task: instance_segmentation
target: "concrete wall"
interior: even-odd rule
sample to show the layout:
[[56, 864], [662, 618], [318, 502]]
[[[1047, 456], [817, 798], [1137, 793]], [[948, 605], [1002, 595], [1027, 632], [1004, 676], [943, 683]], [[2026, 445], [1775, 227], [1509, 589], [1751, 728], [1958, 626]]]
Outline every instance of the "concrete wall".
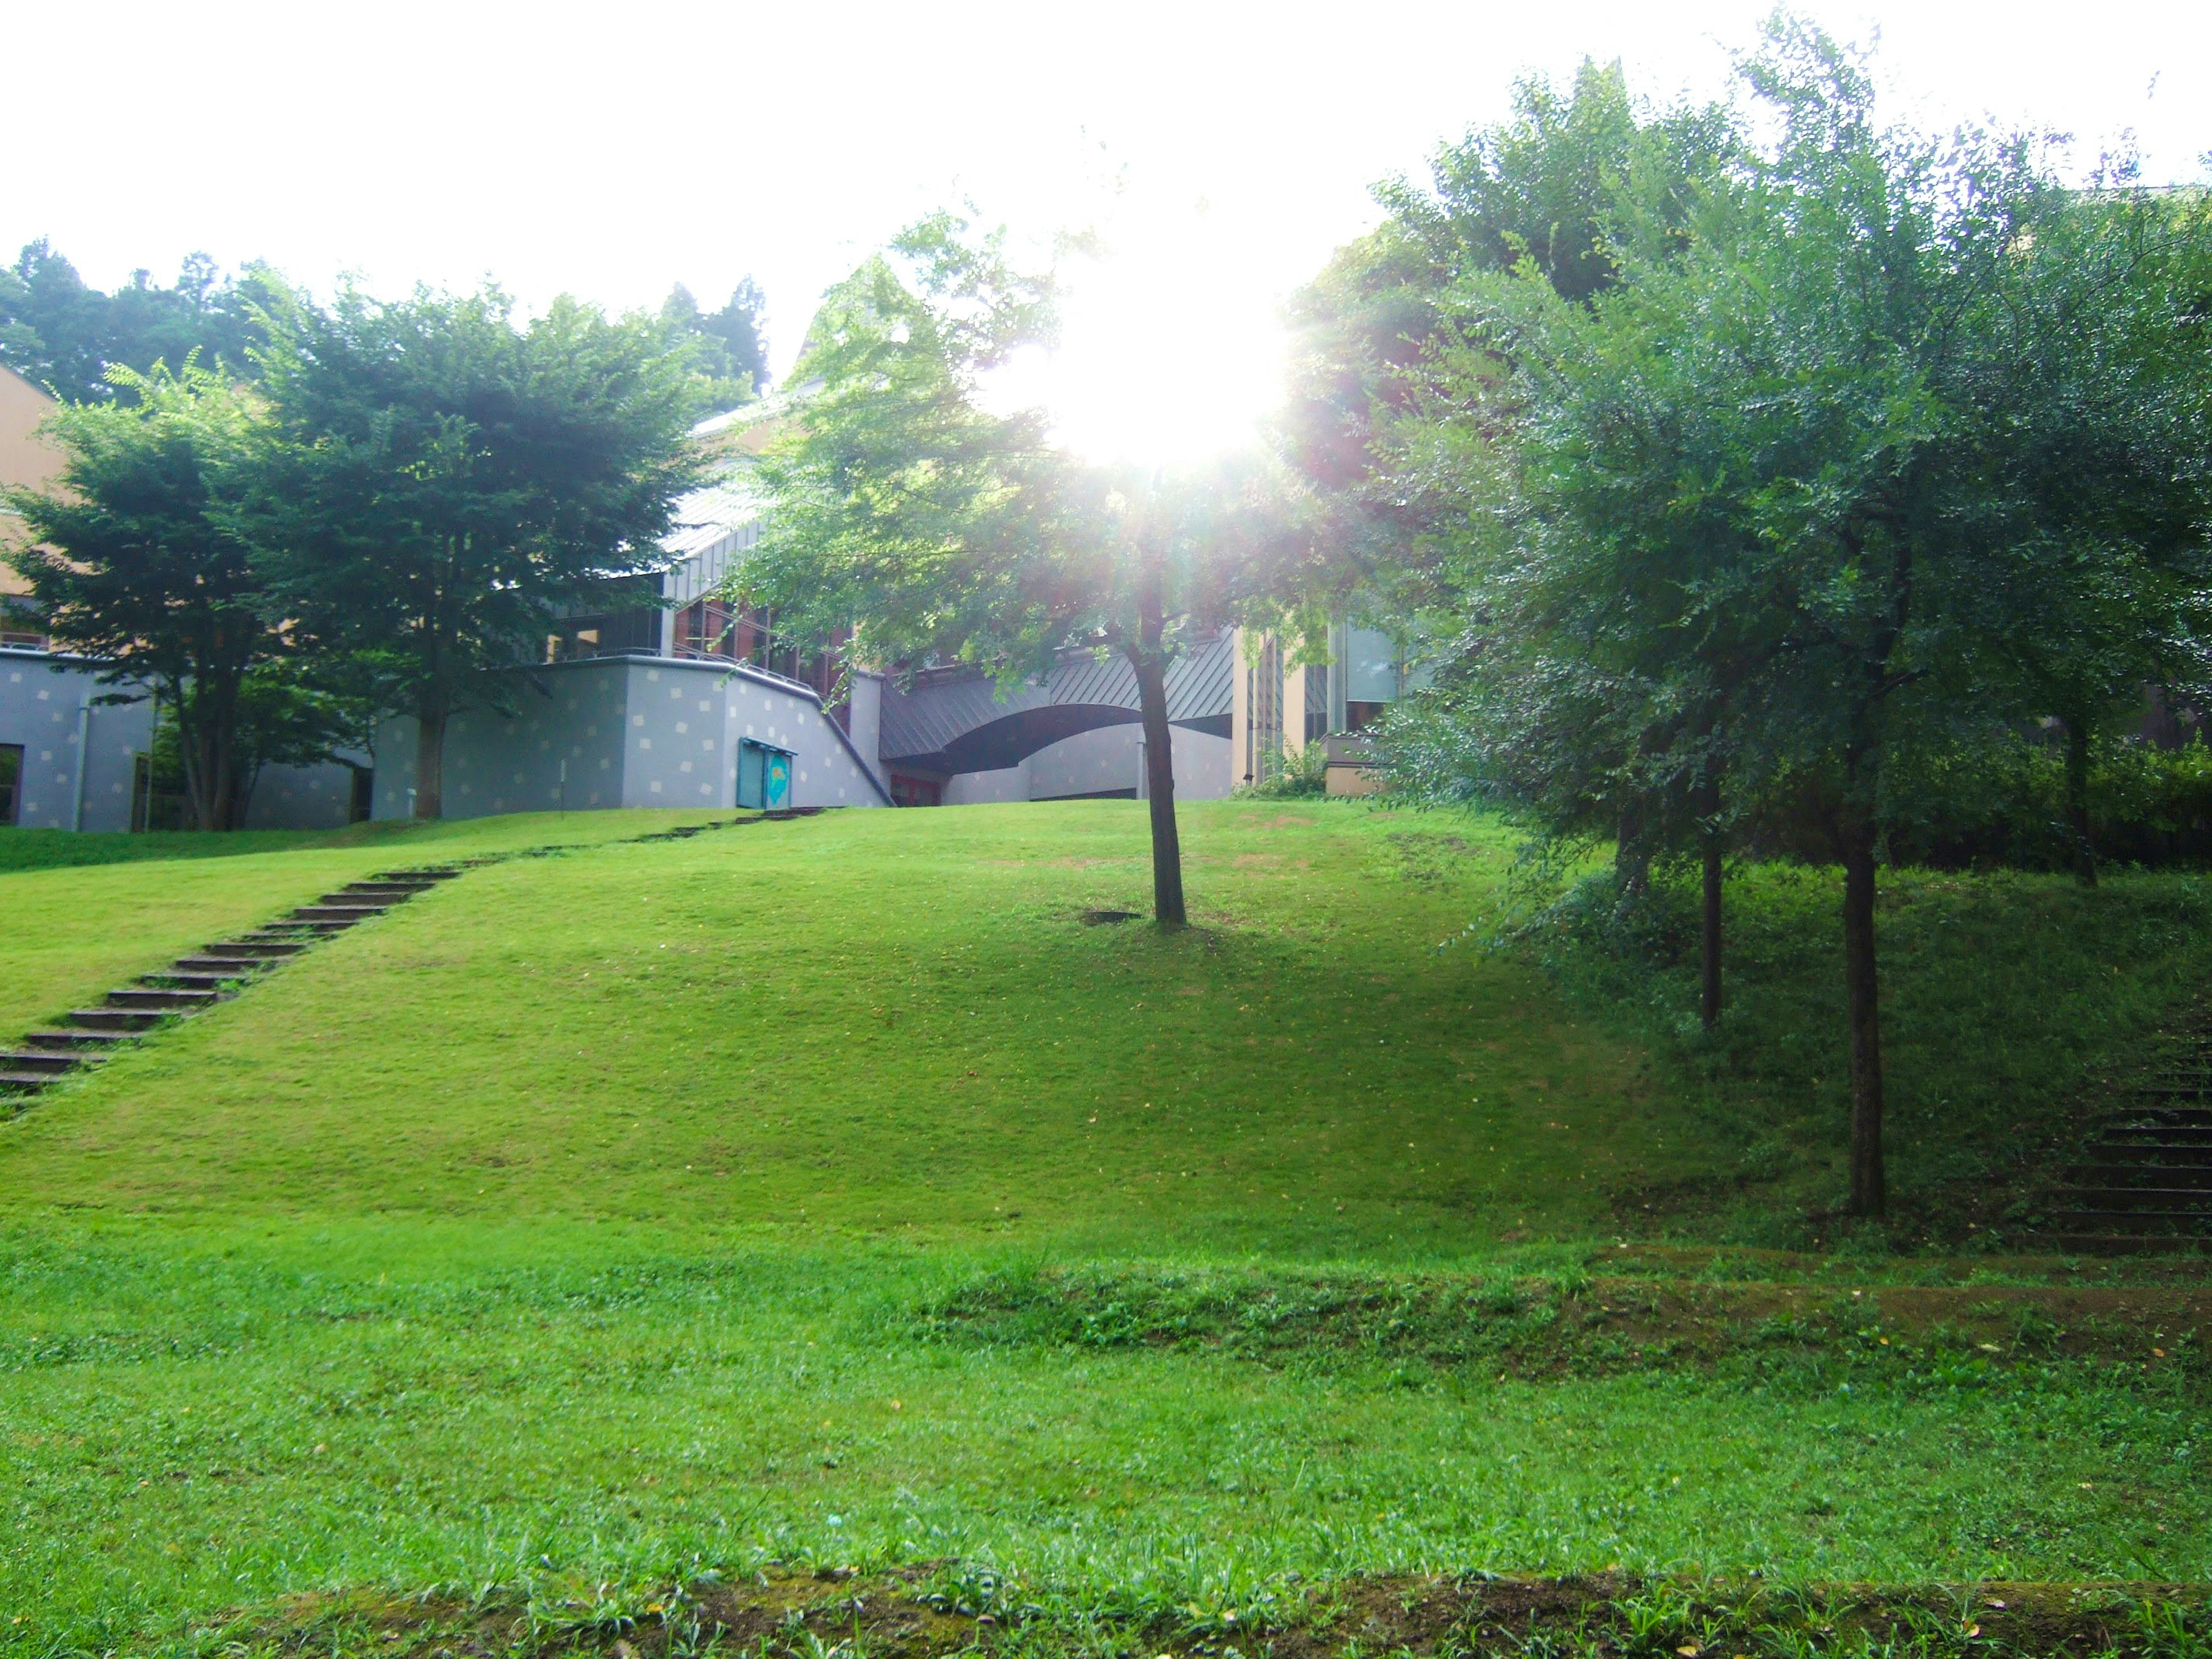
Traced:
[[[0, 744], [21, 745], [25, 750], [18, 823], [21, 826], [119, 831], [130, 829], [135, 757], [151, 744], [151, 700], [102, 707], [94, 700], [121, 689], [100, 686], [94, 673], [75, 659], [0, 648]], [[82, 824], [77, 822], [80, 729], [85, 731], [88, 760], [83, 779]]]
[[[616, 807], [733, 807], [739, 741], [748, 736], [795, 753], [792, 804], [801, 806], [878, 805], [885, 803], [840, 732], [807, 690], [727, 663], [610, 657], [554, 665], [501, 677], [511, 708], [471, 708], [448, 725], [444, 763], [446, 817], [460, 818], [510, 811]], [[378, 733], [374, 816], [380, 819], [410, 815], [416, 772], [416, 722], [404, 717], [386, 722]]]
[[[351, 821], [355, 772], [350, 767], [333, 762], [313, 767], [263, 767], [247, 804], [244, 826], [248, 829], [313, 830], [342, 828]], [[366, 764], [369, 757], [359, 757]]]
[[1030, 800], [1027, 763], [1012, 768], [954, 775], [945, 782], [942, 796], [942, 805], [955, 805], [1015, 802]]
[[[1083, 732], [1040, 749], [1015, 768], [956, 775], [945, 784], [944, 805], [958, 805], [1057, 799], [1141, 790], [1141, 726], [1133, 722]], [[1230, 739], [1174, 726], [1171, 730], [1177, 799], [1220, 799], [1230, 793], [1232, 750]]]

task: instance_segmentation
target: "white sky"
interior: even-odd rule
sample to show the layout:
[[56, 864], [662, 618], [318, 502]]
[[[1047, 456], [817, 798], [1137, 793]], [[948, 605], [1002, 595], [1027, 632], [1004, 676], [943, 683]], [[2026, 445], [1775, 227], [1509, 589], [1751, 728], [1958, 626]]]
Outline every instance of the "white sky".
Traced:
[[[1073, 441], [1111, 447], [1141, 424], [1166, 448], [1197, 449], [1242, 430], [1273, 395], [1279, 345], [1276, 305], [1338, 245], [1374, 222], [1368, 185], [1504, 109], [1510, 81], [1530, 69], [1565, 76], [1583, 55], [1622, 58], [1642, 93], [1717, 92], [1768, 0], [1560, 3], [1179, 4], [539, 3], [44, 3], [5, 0], [0, 26], [15, 118], [0, 179], [0, 252], [43, 234], [101, 287], [143, 264], [165, 282], [195, 248], [228, 265], [262, 257], [323, 294], [347, 270], [379, 292], [497, 278], [533, 309], [564, 289], [616, 309], [657, 304], [676, 280], [714, 307], [749, 272], [766, 289], [776, 369], [787, 367], [817, 295], [905, 222], [963, 198], [1026, 234], [1103, 222], [1120, 250], [1074, 296], [1063, 362], [1040, 386]], [[2197, 178], [2212, 141], [2212, 4], [2151, 1], [1813, 0], [1799, 9], [1852, 39], [1879, 33], [1892, 112], [1937, 125], [1977, 115], [2075, 132], [2088, 149], [2131, 128], [2159, 179]]]

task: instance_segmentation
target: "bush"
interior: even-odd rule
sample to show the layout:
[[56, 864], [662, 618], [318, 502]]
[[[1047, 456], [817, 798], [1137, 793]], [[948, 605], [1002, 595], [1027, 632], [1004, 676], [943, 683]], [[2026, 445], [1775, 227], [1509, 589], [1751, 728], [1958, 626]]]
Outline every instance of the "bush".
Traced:
[[[2039, 736], [1917, 760], [1894, 769], [1885, 787], [1893, 806], [1887, 851], [1895, 862], [1945, 868], [1996, 864], [2031, 870], [2059, 870], [2071, 866], [2075, 842], [2067, 822], [2063, 746]], [[2162, 749], [2138, 738], [2100, 743], [2093, 750], [2088, 798], [2093, 845], [2101, 860], [2150, 866], [2212, 862], [2212, 750], [2197, 737], [2178, 749]]]

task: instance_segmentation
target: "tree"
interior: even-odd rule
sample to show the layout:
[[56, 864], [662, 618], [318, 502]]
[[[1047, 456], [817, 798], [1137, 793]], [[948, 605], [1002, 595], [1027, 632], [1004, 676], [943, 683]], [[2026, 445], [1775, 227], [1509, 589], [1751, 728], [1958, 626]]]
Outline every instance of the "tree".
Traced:
[[[1508, 274], [1575, 314], [1614, 288], [1628, 265], [1679, 258], [1704, 182], [1729, 166], [1742, 145], [1729, 111], [1712, 105], [1638, 110], [1620, 65], [1585, 62], [1566, 90], [1534, 77], [1516, 86], [1512, 115], [1437, 152], [1425, 190], [1399, 179], [1377, 191], [1390, 216], [1375, 233], [1342, 251], [1297, 302], [1290, 453], [1333, 507], [1332, 538], [1352, 554], [1370, 606], [1428, 632], [1442, 684], [1398, 709], [1381, 736], [1402, 787], [1446, 796], [1479, 793], [1552, 842], [1612, 839], [1623, 903], [1641, 898], [1654, 855], [1687, 851], [1702, 866], [1707, 888], [1701, 944], [1706, 1021], [1719, 1018], [1722, 873], [1729, 823], [1717, 798], [1727, 748], [1713, 710], [1645, 705], [1649, 678], [1634, 662], [1597, 663], [1547, 642], [1544, 612], [1564, 597], [1526, 583], [1499, 586], [1468, 552], [1493, 530], [1499, 439], [1525, 412], [1512, 359], [1518, 337], [1488, 322], [1492, 289]], [[1704, 732], [1686, 769], [1674, 728], [1686, 720]]]
[[1703, 788], [1717, 740], [1738, 794], [1777, 819], [1818, 825], [1844, 878], [1841, 910], [1851, 1082], [1850, 1208], [1877, 1216], [1887, 1205], [1875, 909], [1881, 836], [1901, 811], [1886, 781], [1905, 757], [2011, 732], [2040, 714], [2077, 638], [2127, 642], [2127, 671], [2200, 674], [2211, 505], [2200, 433], [2212, 375], [2200, 311], [2206, 216], [2166, 204], [2103, 211], [2137, 246], [2087, 255], [2078, 198], [2057, 187], [2032, 146], [1968, 132], [1941, 143], [1875, 125], [1868, 79], [1850, 56], [1816, 31], [1783, 20], [1745, 72], [1773, 116], [1778, 141], [1702, 190], [1677, 254], [1624, 260], [1620, 281], [1582, 307], [1526, 276], [1470, 289], [1469, 338], [1498, 341], [1481, 372], [1511, 363], [1515, 417], [1463, 452], [1491, 457], [1492, 511], [1469, 544], [1470, 605], [1483, 619], [1533, 619], [1541, 650], [1588, 684], [1628, 684], [1661, 741], [1638, 767]]
[[250, 266], [236, 278], [221, 279], [214, 261], [202, 252], [186, 257], [173, 287], [161, 287], [142, 269], [111, 295], [88, 287], [69, 261], [41, 240], [25, 246], [13, 268], [0, 270], [0, 362], [68, 401], [106, 401], [116, 394], [106, 371], [116, 366], [149, 373], [157, 362], [181, 363], [197, 351], [202, 363], [236, 376], [251, 376], [250, 349], [261, 340], [253, 311], [278, 285], [265, 266]]
[[683, 443], [696, 404], [684, 354], [669, 350], [660, 322], [643, 315], [614, 322], [566, 297], [526, 326], [515, 326], [508, 298], [492, 288], [471, 295], [415, 295], [386, 305], [349, 289], [327, 312], [291, 297], [268, 315], [271, 344], [261, 357], [279, 440], [249, 506], [274, 593], [301, 641], [337, 653], [374, 650], [405, 663], [399, 703], [419, 722], [416, 816], [440, 816], [445, 727], [474, 673], [524, 659], [561, 607], [598, 582], [653, 568], [675, 497], [695, 479], [696, 463]]
[[233, 510], [248, 485], [266, 418], [258, 399], [189, 359], [179, 371], [108, 369], [117, 401], [61, 404], [45, 428], [66, 456], [50, 488], [8, 492], [33, 543], [9, 553], [58, 641], [99, 661], [105, 685], [151, 686], [177, 727], [186, 796], [193, 824], [206, 830], [234, 828], [240, 800], [240, 698], [248, 676], [281, 645], [268, 620], [252, 544], [240, 530]]
[[718, 312], [704, 314], [689, 289], [678, 283], [662, 306], [661, 318], [693, 346], [697, 369], [707, 383], [707, 400], [717, 410], [735, 408], [764, 393], [769, 383], [764, 325], [765, 298], [750, 276], [740, 282], [727, 304]]
[[1045, 670], [1061, 651], [1120, 652], [1134, 671], [1146, 742], [1157, 920], [1171, 927], [1185, 921], [1164, 676], [1185, 638], [1280, 590], [1307, 545], [1255, 470], [1224, 467], [1180, 478], [1090, 467], [1053, 445], [1039, 411], [994, 412], [985, 380], [1018, 350], [1052, 338], [1054, 283], [1012, 269], [1001, 235], [975, 237], [963, 221], [941, 214], [913, 228], [829, 294], [792, 380], [813, 385], [788, 432], [763, 458], [762, 476], [774, 506], [760, 543], [731, 580], [736, 601], [773, 605], [787, 624], [820, 637], [852, 626], [851, 659], [898, 664], [966, 661], [1009, 684]]

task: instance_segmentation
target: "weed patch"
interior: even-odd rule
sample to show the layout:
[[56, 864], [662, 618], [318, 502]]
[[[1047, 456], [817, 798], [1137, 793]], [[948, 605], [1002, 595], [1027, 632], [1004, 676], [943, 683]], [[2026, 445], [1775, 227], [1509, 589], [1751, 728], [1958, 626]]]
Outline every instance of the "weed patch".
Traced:
[[1637, 1659], [1640, 1655], [1786, 1659], [1829, 1654], [1954, 1659], [1979, 1655], [2081, 1656], [2082, 1659], [2197, 1659], [2212, 1651], [2212, 1627], [2200, 1589], [2159, 1584], [1986, 1583], [1906, 1589], [1865, 1586], [1787, 1588], [1641, 1579], [1616, 1573], [1549, 1579], [1495, 1576], [1371, 1577], [1311, 1587], [1286, 1584], [1242, 1608], [1146, 1605], [1142, 1596], [1085, 1600], [1011, 1584], [995, 1573], [927, 1565], [864, 1575], [847, 1567], [798, 1574], [775, 1562], [748, 1574], [708, 1574], [655, 1591], [531, 1602], [505, 1596], [407, 1598], [359, 1594], [298, 1597], [273, 1618], [239, 1620], [216, 1632], [231, 1650], [284, 1655], [440, 1655], [444, 1659], [544, 1659], [584, 1654], [645, 1659], [730, 1652], [773, 1659], [938, 1659], [955, 1654], [1179, 1659], [1356, 1659], [1384, 1655], [1432, 1659]]
[[1687, 1366], [1722, 1370], [1740, 1378], [1812, 1388], [1978, 1386], [2000, 1370], [2066, 1363], [2114, 1370], [2191, 1391], [2212, 1380], [2212, 1292], [2200, 1287], [1891, 1286], [1872, 1290], [1750, 1283], [1695, 1283], [1501, 1269], [1487, 1275], [1263, 1273], [1228, 1269], [1130, 1270], [1095, 1267], [998, 1270], [958, 1285], [919, 1310], [918, 1331], [927, 1339], [999, 1346], [1104, 1349], [1194, 1347], [1275, 1364], [1376, 1361], [1468, 1367], [1534, 1378]]

